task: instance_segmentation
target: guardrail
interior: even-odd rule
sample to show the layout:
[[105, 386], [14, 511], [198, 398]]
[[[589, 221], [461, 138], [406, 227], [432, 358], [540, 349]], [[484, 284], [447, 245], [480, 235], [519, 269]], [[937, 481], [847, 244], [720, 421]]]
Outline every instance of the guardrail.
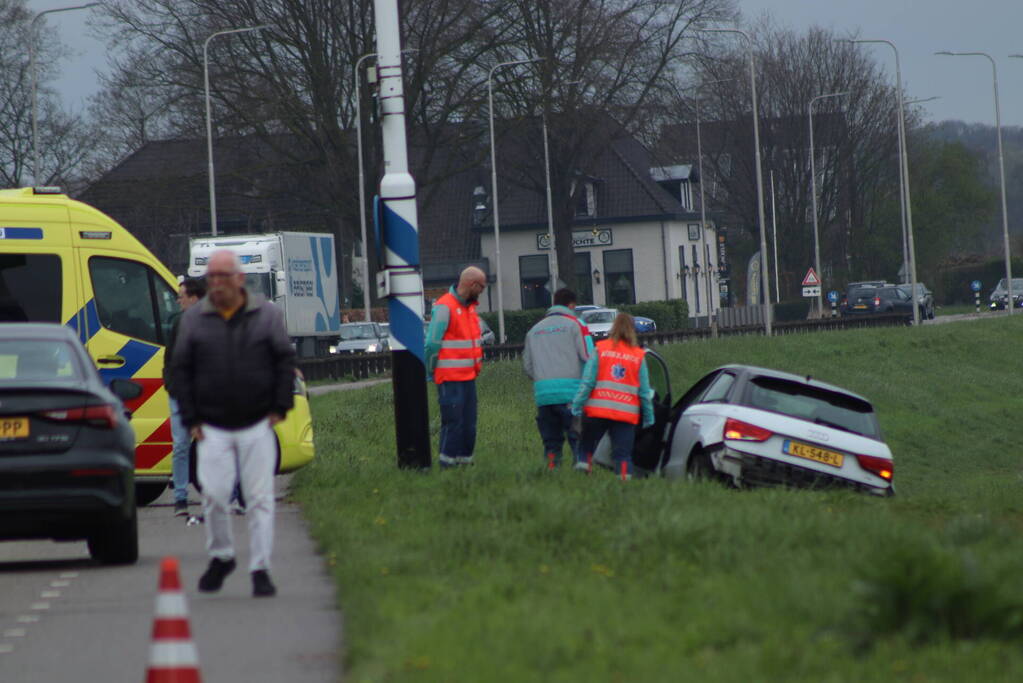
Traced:
[[[389, 373], [391, 368], [391, 353], [343, 354], [326, 357], [299, 359], [297, 365], [308, 381], [326, 380], [363, 379]], [[883, 314], [877, 315], [823, 319], [777, 323], [773, 327], [774, 335], [807, 333], [832, 330], [900, 326], [907, 324], [903, 315]], [[642, 342], [649, 344], [667, 344], [712, 339], [716, 333], [710, 328], [695, 328], [672, 331], [647, 333], [639, 335]], [[484, 361], [520, 359], [524, 347], [521, 343], [520, 344], [490, 345], [484, 347]], [[764, 329], [762, 325], [747, 325], [743, 326], [719, 328], [716, 332], [717, 337], [734, 336], [763, 335]]]

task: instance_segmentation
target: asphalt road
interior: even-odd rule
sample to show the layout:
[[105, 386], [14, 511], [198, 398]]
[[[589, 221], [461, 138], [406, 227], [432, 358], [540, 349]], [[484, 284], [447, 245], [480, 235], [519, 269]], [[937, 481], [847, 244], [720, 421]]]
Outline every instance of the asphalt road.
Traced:
[[341, 614], [337, 609], [334, 585], [308, 534], [298, 506], [281, 499], [289, 478], [277, 477], [278, 499], [272, 575], [279, 592], [275, 598], [251, 598], [251, 582], [247, 571], [248, 543], [244, 517], [233, 518], [239, 565], [218, 594], [198, 594], [195, 584], [206, 565], [204, 529], [172, 516], [169, 491], [156, 504], [140, 509], [140, 560], [130, 567], [103, 567], [90, 561], [85, 543], [23, 542], [0, 543], [0, 683], [64, 683], [145, 681], [161, 557], [169, 555], [178, 557], [202, 679], [208, 683], [320, 683], [340, 681]]

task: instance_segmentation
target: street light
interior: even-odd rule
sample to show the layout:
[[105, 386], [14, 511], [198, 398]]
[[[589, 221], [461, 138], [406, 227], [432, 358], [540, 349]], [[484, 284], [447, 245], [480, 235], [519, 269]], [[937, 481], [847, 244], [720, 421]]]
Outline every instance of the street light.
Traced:
[[487, 81], [488, 97], [492, 176], [492, 193], [496, 266], [495, 270], [497, 289], [499, 331], [498, 335], [500, 343], [504, 343], [506, 339], [505, 334], [501, 262], [498, 190], [497, 180], [496, 151], [494, 128], [494, 114], [492, 82], [494, 72], [501, 67], [543, 61], [543, 57], [528, 59], [514, 60], [498, 63], [489, 70]]
[[[549, 141], [546, 114], [546, 109], [542, 113], [543, 136], [545, 165], [546, 193], [548, 224], [548, 232], [551, 242], [552, 265], [550, 271], [551, 295], [557, 290], [559, 277], [558, 266], [558, 254], [553, 222], [552, 189], [550, 175]], [[583, 81], [576, 80], [566, 82], [561, 85], [576, 85]]]
[[[993, 87], [996, 123], [997, 143], [1000, 177], [1002, 217], [1003, 221], [1003, 236], [1007, 286], [1007, 304], [1008, 316], [1013, 314], [1013, 300], [1010, 241], [1008, 229], [1006, 191], [1000, 116], [1000, 108], [996, 62], [987, 52], [968, 52], [938, 51], [935, 55], [954, 56], [981, 56], [987, 58], [991, 64], [993, 77]], [[914, 301], [916, 300], [914, 284]]]
[[255, 26], [224, 30], [215, 32], [206, 38], [203, 45], [204, 84], [206, 115], [206, 125], [208, 156], [209, 193], [210, 215], [211, 231], [213, 236], [217, 235], [215, 192], [215, 183], [212, 138], [210, 93], [208, 67], [208, 46], [211, 40], [217, 36], [265, 29], [271, 26], [267, 24]]
[[[811, 189], [815, 258], [815, 266], [818, 279], [822, 279], [822, 274], [820, 260], [820, 253], [816, 183], [813, 125], [813, 107], [815, 102], [822, 99], [838, 97], [846, 95], [850, 91], [845, 91], [816, 96], [810, 99], [808, 107], [809, 135], [810, 169], [811, 173]], [[823, 282], [821, 282], [818, 293], [818, 313], [823, 317]]]
[[702, 82], [692, 87], [696, 92], [696, 102], [695, 109], [699, 183], [701, 220], [701, 245], [708, 266], [707, 275], [708, 321], [714, 335], [716, 335], [716, 319], [714, 315], [715, 308], [713, 302], [711, 291], [712, 284], [712, 276], [709, 266], [709, 252], [705, 241], [706, 229], [706, 214], [705, 205], [701, 127], [700, 104], [700, 90], [707, 86], [735, 80], [730, 78]]
[[764, 208], [764, 191], [761, 164], [761, 154], [759, 136], [759, 125], [753, 44], [752, 39], [745, 31], [738, 29], [716, 28], [697, 29], [704, 32], [734, 33], [742, 36], [747, 43], [749, 56], [752, 105], [754, 136], [757, 192], [757, 208], [760, 227], [761, 283], [764, 299], [764, 314], [765, 334], [770, 337], [772, 333], [772, 313], [769, 294], [770, 294], [767, 260], [766, 232]]
[[44, 15], [54, 13], [84, 9], [99, 6], [100, 2], [91, 2], [86, 4], [49, 9], [42, 11], [35, 15], [31, 23], [28, 40], [29, 56], [29, 68], [31, 80], [31, 88], [32, 106], [31, 110], [32, 124], [33, 170], [33, 185], [39, 185], [39, 170], [37, 142], [38, 138], [37, 127], [37, 83], [38, 79], [35, 64], [35, 31], [37, 23]]
[[894, 43], [885, 39], [841, 39], [837, 42], [847, 42], [853, 44], [885, 44], [892, 48], [895, 57], [898, 112], [898, 124], [897, 128], [899, 151], [900, 198], [904, 224], [904, 266], [908, 263], [913, 295], [914, 324], [920, 324], [920, 317], [918, 301], [916, 294], [917, 287], [914, 239], [913, 235], [911, 198], [908, 167], [908, 151], [906, 143], [905, 118], [899, 52]]
[[[378, 53], [372, 52], [361, 56], [357, 59], [353, 68], [355, 97], [357, 143], [360, 224], [360, 231], [363, 254], [362, 261], [364, 320], [368, 323], [371, 319], [370, 283], [369, 272], [368, 249], [365, 201], [363, 149], [361, 130], [361, 91], [359, 75], [362, 62], [366, 59], [376, 57]], [[407, 48], [399, 52], [404, 53], [419, 50], [416, 48]]]

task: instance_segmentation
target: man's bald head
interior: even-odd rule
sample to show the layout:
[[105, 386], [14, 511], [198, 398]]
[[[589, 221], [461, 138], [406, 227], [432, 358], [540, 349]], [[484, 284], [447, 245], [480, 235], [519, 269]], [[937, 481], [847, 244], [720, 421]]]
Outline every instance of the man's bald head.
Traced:
[[473, 302], [477, 301], [480, 294], [486, 287], [486, 274], [479, 268], [474, 266], [470, 266], [462, 270], [456, 290], [459, 297], [468, 302]]

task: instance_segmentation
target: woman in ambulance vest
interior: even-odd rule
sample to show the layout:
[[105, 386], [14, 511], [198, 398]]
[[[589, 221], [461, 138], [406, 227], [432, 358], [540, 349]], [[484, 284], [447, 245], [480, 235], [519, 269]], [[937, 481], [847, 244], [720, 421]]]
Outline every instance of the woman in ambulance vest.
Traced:
[[632, 451], [637, 423], [646, 428], [655, 422], [644, 349], [639, 346], [632, 315], [623, 312], [617, 314], [607, 339], [596, 344], [596, 350], [584, 367], [580, 387], [572, 404], [572, 415], [584, 415], [581, 443], [575, 469], [592, 472], [592, 455], [597, 444], [606, 432], [610, 432], [615, 467], [624, 481], [632, 477]]

